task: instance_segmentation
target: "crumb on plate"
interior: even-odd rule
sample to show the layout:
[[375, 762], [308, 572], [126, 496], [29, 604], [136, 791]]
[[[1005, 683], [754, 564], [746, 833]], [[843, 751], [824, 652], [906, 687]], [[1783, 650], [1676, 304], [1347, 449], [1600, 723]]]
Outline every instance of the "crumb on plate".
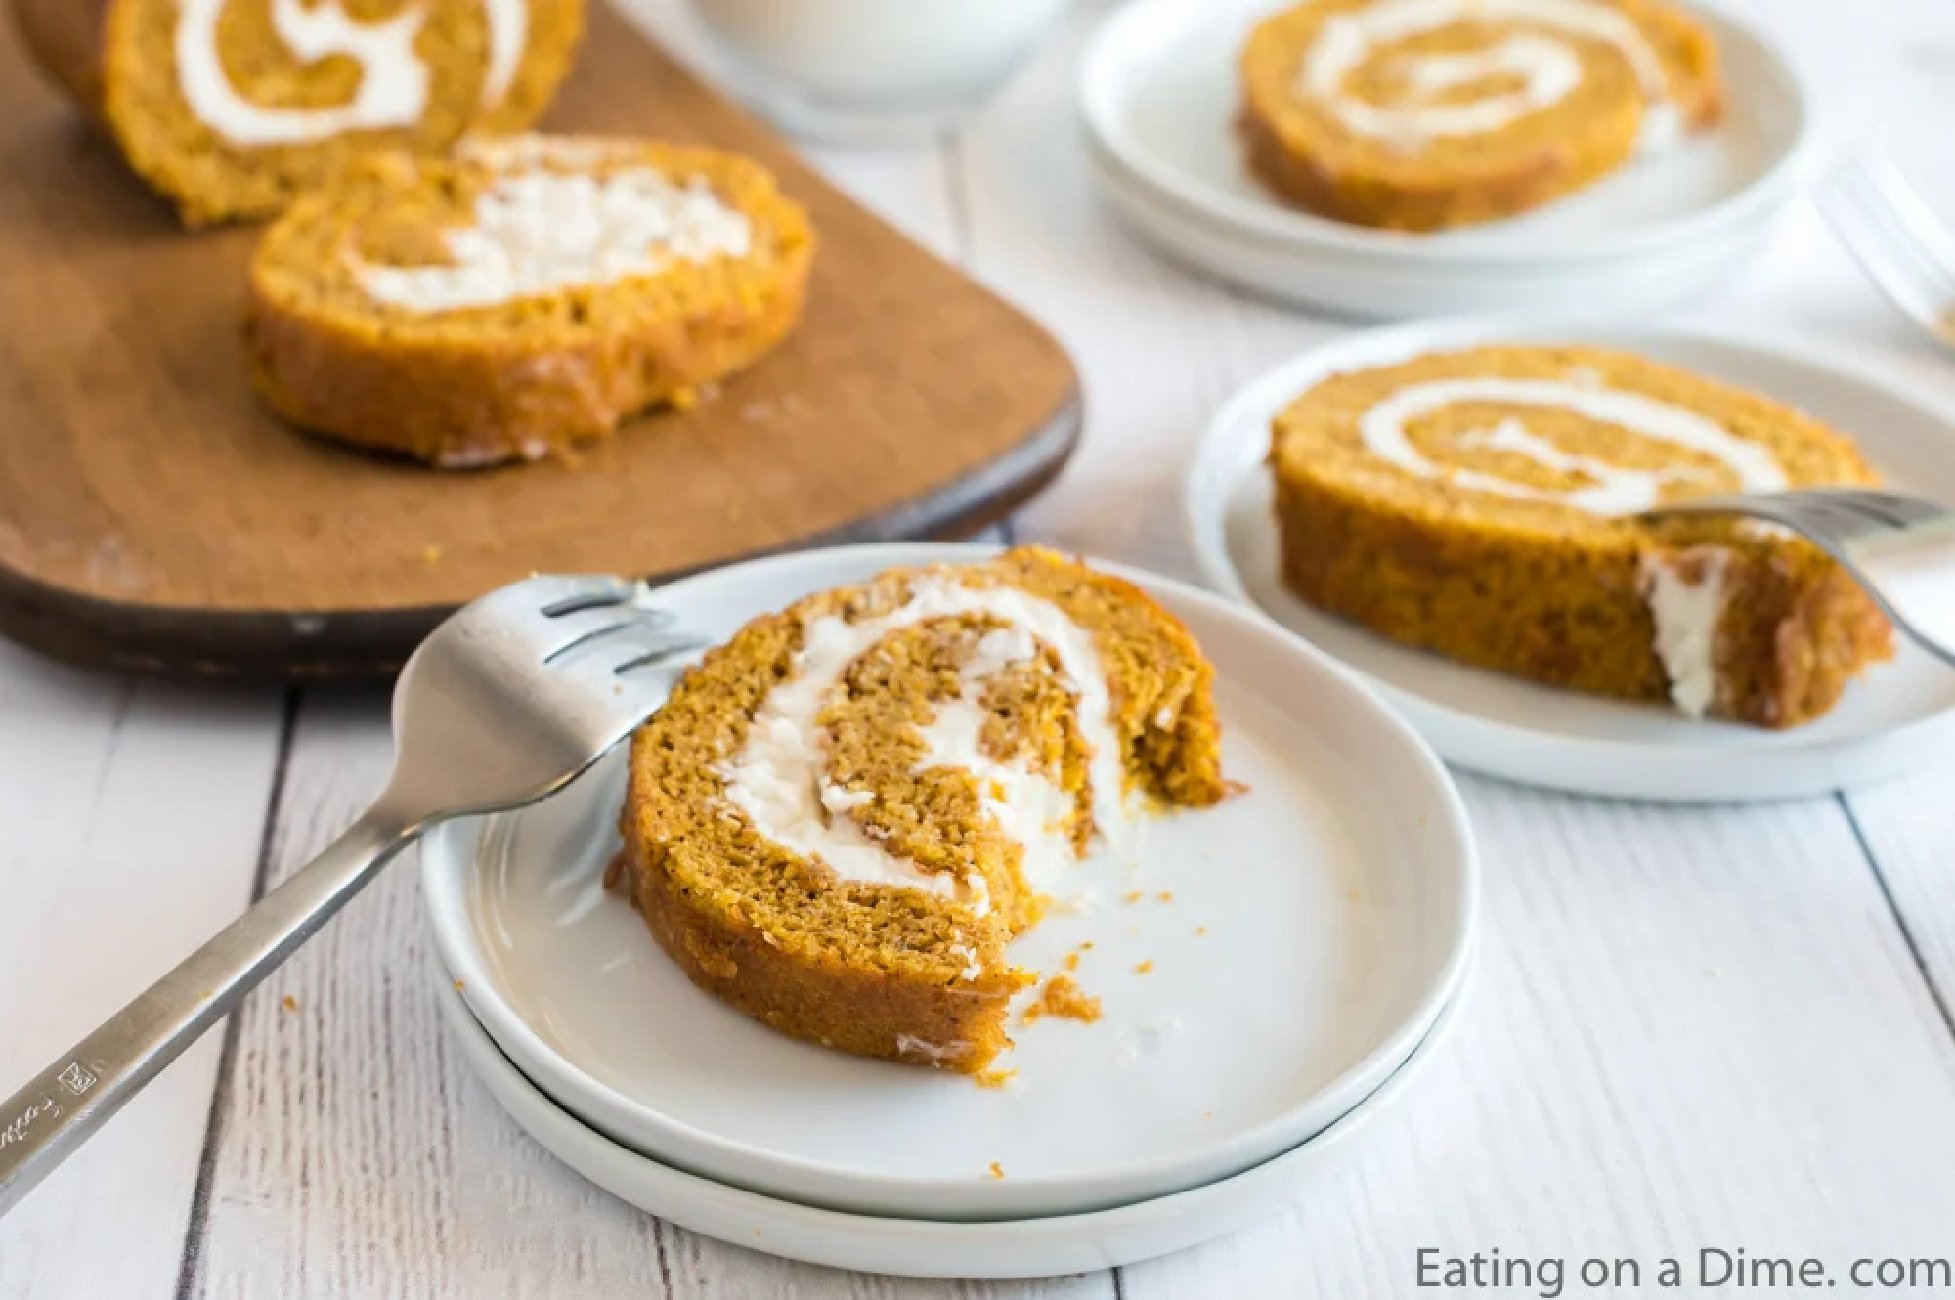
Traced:
[[1050, 978], [1041, 990], [1038, 997], [1022, 1014], [1022, 1023], [1029, 1023], [1046, 1016], [1076, 1020], [1088, 1023], [1098, 1020], [1101, 1015], [1101, 999], [1084, 993], [1069, 975], [1059, 974]]

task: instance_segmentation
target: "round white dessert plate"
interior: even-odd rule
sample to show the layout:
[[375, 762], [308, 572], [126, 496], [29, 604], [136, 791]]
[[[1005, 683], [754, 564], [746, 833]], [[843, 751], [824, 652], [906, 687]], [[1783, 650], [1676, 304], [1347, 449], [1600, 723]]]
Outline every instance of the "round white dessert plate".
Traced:
[[[1214, 808], [1146, 818], [1114, 853], [1084, 861], [1055, 911], [1012, 947], [1016, 962], [1049, 975], [1077, 951], [1076, 982], [1104, 1005], [1097, 1023], [1047, 1017], [1011, 1030], [1017, 1045], [994, 1065], [1015, 1072], [1008, 1086], [985, 1088], [969, 1077], [844, 1055], [777, 1034], [692, 987], [600, 875], [616, 848], [625, 756], [617, 753], [558, 796], [521, 812], [448, 824], [424, 841], [422, 878], [437, 945], [474, 1011], [507, 1054], [557, 1102], [622, 1144], [713, 1180], [812, 1205], [882, 1216], [1003, 1220], [1088, 1211], [1167, 1194], [1229, 1176], [1312, 1137], [1376, 1089], [1412, 1052], [1461, 978], [1473, 927], [1476, 867], [1466, 819], [1447, 772], [1421, 740], [1349, 672], [1235, 604], [1191, 587], [1127, 573], [1190, 626], [1216, 667], [1227, 775], [1249, 787]], [[892, 566], [979, 558], [996, 548], [900, 544], [841, 548], [761, 560], [674, 583], [655, 595], [685, 625], [718, 637], [811, 591], [862, 581]]]
[[1955, 408], [1883, 372], [1782, 345], [1671, 329], [1593, 327], [1542, 316], [1380, 328], [1307, 353], [1252, 382], [1222, 408], [1208, 427], [1187, 486], [1185, 503], [1201, 567], [1212, 583], [1369, 677], [1449, 761], [1493, 775], [1577, 793], [1683, 802], [1799, 798], [1883, 780], [1955, 752], [1955, 674], [1897, 636], [1896, 656], [1853, 683], [1834, 710], [1810, 724], [1780, 732], [1684, 716], [1664, 707], [1611, 700], [1548, 688], [1404, 647], [1306, 605], [1281, 584], [1267, 453], [1271, 418], [1293, 398], [1328, 374], [1486, 342], [1576, 342], [1622, 347], [1753, 389], [1823, 419], [1853, 436], [1894, 487], [1955, 503]]
[[1723, 121], [1659, 154], [1636, 159], [1584, 191], [1512, 218], [1451, 232], [1416, 234], [1374, 230], [1317, 217], [1284, 204], [1249, 174], [1233, 124], [1239, 99], [1236, 57], [1253, 22], [1282, 5], [1266, 0], [1225, 0], [1194, 6], [1175, 0], [1135, 0], [1107, 17], [1082, 61], [1078, 94], [1095, 174], [1109, 202], [1137, 233], [1171, 257], [1260, 294], [1366, 317], [1395, 317], [1551, 307], [1600, 295], [1621, 311], [1658, 306], [1717, 283], [1763, 245], [1774, 219], [1801, 190], [1815, 136], [1808, 92], [1796, 68], [1763, 35], [1718, 10], [1694, 5], [1719, 40], [1729, 92]]
[[952, 1222], [852, 1214], [785, 1201], [689, 1174], [612, 1141], [551, 1101], [506, 1056], [445, 980], [438, 993], [446, 1024], [464, 1059], [514, 1121], [579, 1175], [629, 1203], [689, 1230], [771, 1254], [837, 1268], [917, 1277], [1020, 1278], [1089, 1272], [1157, 1257], [1232, 1232], [1284, 1207], [1346, 1165], [1364, 1144], [1353, 1139], [1378, 1111], [1398, 1097], [1415, 1071], [1436, 1054], [1457, 1015], [1459, 996], [1448, 1004], [1414, 1053], [1363, 1101], [1310, 1140], [1232, 1176], [1178, 1193], [1082, 1214], [986, 1222]]

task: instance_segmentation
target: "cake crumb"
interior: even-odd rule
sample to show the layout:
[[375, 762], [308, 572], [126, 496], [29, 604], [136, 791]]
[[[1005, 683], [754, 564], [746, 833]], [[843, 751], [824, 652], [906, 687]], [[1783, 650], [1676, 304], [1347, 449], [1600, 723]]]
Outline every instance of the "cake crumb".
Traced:
[[1150, 960], [1137, 964], [1134, 969], [1135, 973], [1143, 975], [1151, 973], [1154, 967], [1154, 963]]
[[1175, 896], [1171, 890], [1161, 890], [1157, 895], [1158, 901], [1165, 903], [1172, 902]]
[[1076, 972], [1079, 966], [1079, 952], [1076, 950], [1067, 954], [1062, 963], [1062, 968], [1066, 973]]
[[286, 1012], [296, 1012], [298, 1009], [298, 1003], [295, 997], [290, 994], [282, 996], [281, 1004]]
[[988, 1166], [989, 1176], [994, 1179], [1001, 1180], [1006, 1176], [1000, 1162], [993, 1160]]
[[1018, 1073], [1017, 1069], [1011, 1069], [992, 1067], [977, 1073], [974, 1078], [979, 1087], [996, 1090], [1006, 1089], [1015, 1086]]
[[1136, 889], [1128, 892], [1124, 897], [1124, 901], [1131, 904], [1140, 901], [1144, 896], [1145, 891]]
[[1061, 974], [1050, 978], [1041, 990], [1039, 996], [1022, 1014], [1022, 1023], [1031, 1023], [1046, 1016], [1077, 1020], [1088, 1023], [1098, 1020], [1101, 1015], [1101, 999], [1084, 993], [1069, 975]]
[[1194, 932], [1197, 937], [1204, 936], [1208, 933], [1208, 927], [1204, 926], [1196, 926]]
[[453, 980], [453, 988], [459, 993], [464, 991], [465, 986], [463, 980], [458, 978]]

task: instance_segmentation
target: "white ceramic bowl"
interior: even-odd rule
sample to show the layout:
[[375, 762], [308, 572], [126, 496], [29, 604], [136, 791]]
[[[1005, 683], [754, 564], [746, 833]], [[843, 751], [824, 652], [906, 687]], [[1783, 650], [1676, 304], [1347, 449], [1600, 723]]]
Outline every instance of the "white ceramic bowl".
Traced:
[[[520, 813], [445, 826], [423, 844], [423, 883], [438, 948], [496, 1042], [556, 1101], [617, 1141], [674, 1166], [783, 1199], [882, 1216], [1004, 1220], [1105, 1208], [1197, 1186], [1259, 1163], [1322, 1130], [1378, 1087], [1412, 1052], [1461, 978], [1472, 931], [1476, 870], [1465, 818], [1446, 772], [1415, 735], [1350, 675], [1262, 620], [1211, 594], [1141, 574], [1128, 574], [1186, 621], [1215, 663], [1229, 774], [1251, 788], [1219, 806], [1147, 822], [1133, 844], [1078, 867], [1081, 891], [1098, 893], [1100, 906], [1051, 916], [1013, 947], [1019, 963], [1047, 972], [1088, 939], [1077, 979], [1105, 1005], [1097, 1024], [1048, 1019], [1014, 1029], [1017, 1087], [984, 1090], [965, 1077], [846, 1056], [778, 1035], [695, 989], [670, 963], [626, 904], [595, 883], [614, 844], [623, 768], [617, 756], [556, 798]], [[718, 636], [809, 591], [862, 580], [890, 566], [979, 557], [987, 548], [920, 545], [840, 548], [758, 561], [672, 584], [658, 596], [685, 624]]]
[[1955, 408], [1885, 372], [1777, 343], [1743, 340], [1671, 328], [1605, 326], [1538, 316], [1401, 326], [1358, 334], [1290, 360], [1245, 387], [1210, 422], [1187, 484], [1185, 506], [1199, 562], [1211, 582], [1371, 678], [1447, 760], [1494, 775], [1583, 794], [1693, 802], [1804, 797], [1882, 780], [1955, 754], [1955, 674], [1910, 644], [1898, 641], [1896, 658], [1855, 683], [1831, 714], [1782, 732], [1685, 717], [1667, 709], [1561, 691], [1463, 665], [1394, 643], [1314, 609], [1281, 585], [1267, 454], [1270, 418], [1294, 397], [1328, 374], [1493, 341], [1581, 342], [1623, 347], [1759, 391], [1848, 431], [1897, 487], [1955, 503]]

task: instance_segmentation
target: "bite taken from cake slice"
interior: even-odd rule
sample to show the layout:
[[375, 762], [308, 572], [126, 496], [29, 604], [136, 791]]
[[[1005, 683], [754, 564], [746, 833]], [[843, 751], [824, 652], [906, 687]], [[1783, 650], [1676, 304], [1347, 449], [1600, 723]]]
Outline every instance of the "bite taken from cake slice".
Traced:
[[1891, 655], [1891, 628], [1872, 600], [1824, 552], [1791, 534], [1738, 520], [1680, 518], [1653, 524], [1633, 516], [1658, 504], [1726, 492], [1877, 483], [1878, 477], [1846, 435], [1760, 395], [1624, 352], [1589, 347], [1493, 345], [1329, 376], [1275, 416], [1271, 452], [1285, 584], [1305, 601], [1407, 644], [1546, 684], [1635, 700], [1668, 701], [1684, 712], [1779, 728], [1806, 722], [1831, 710], [1855, 675]]
[[815, 240], [802, 208], [779, 192], [769, 171], [745, 157], [708, 149], [618, 138], [519, 136], [469, 142], [451, 160], [392, 153], [363, 156], [339, 172], [333, 185], [296, 203], [264, 236], [251, 263], [245, 342], [253, 382], [271, 406], [299, 426], [333, 438], [450, 467], [545, 457], [608, 434], [626, 417], [659, 403], [685, 405], [705, 386], [751, 364], [778, 344], [799, 319]]
[[1039, 918], [1047, 891], [1063, 891], [1068, 868], [1149, 806], [1206, 806], [1225, 795], [1210, 670], [1186, 629], [1137, 588], [1041, 548], [1021, 548], [982, 563], [891, 571], [861, 586], [822, 592], [746, 625], [686, 676], [633, 742], [618, 881], [668, 954], [698, 986], [781, 1032], [847, 1052], [976, 1073], [1005, 1045], [1008, 1003], [1033, 977], [1012, 965], [1005, 945]]

